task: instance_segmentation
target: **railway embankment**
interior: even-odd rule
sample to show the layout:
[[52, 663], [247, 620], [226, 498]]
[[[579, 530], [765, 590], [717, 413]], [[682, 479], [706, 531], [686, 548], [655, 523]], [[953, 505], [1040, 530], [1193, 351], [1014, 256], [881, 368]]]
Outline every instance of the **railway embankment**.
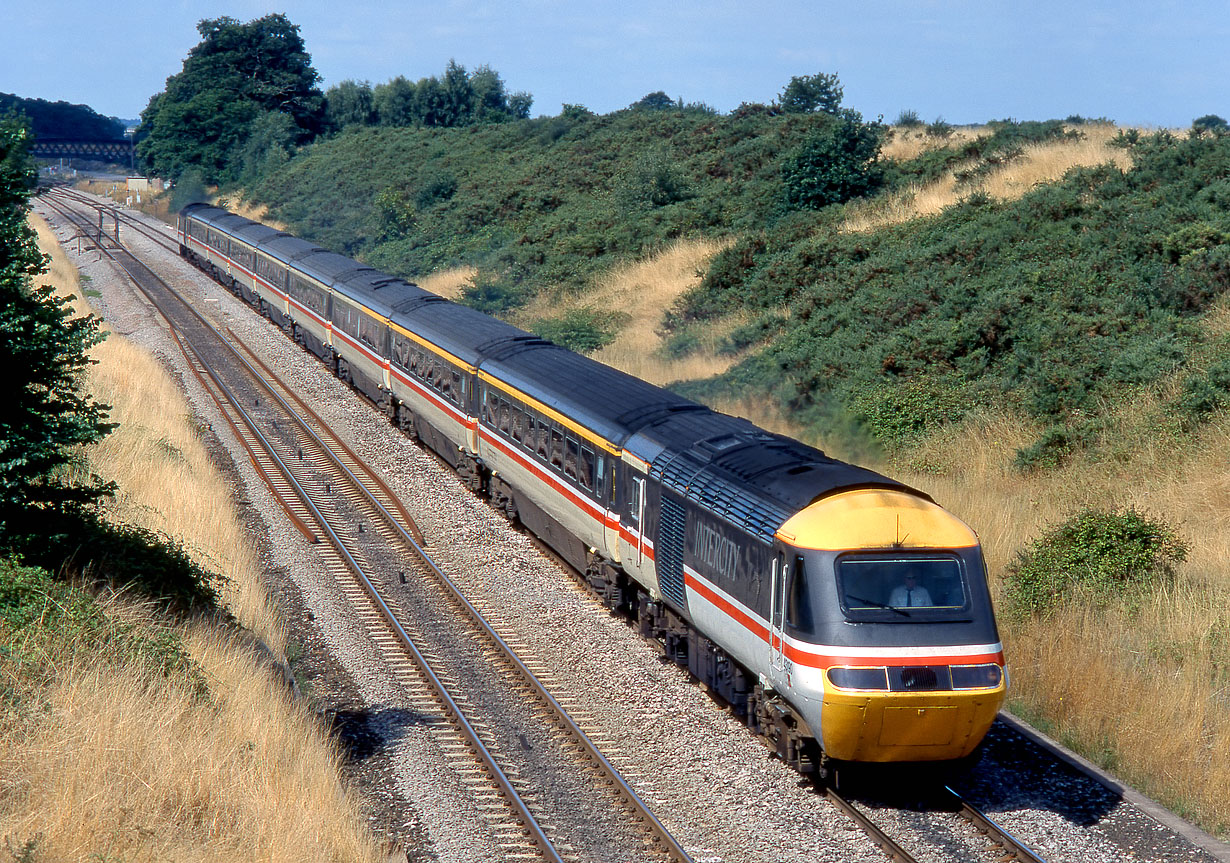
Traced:
[[[286, 634], [267, 597], [257, 550], [264, 527], [239, 514], [228, 481], [211, 460], [208, 435], [159, 361], [136, 343], [113, 334], [93, 351], [87, 386], [120, 425], [104, 442], [83, 452], [83, 468], [118, 484], [118, 492], [104, 510], [107, 521], [143, 530], [151, 542], [159, 537], [202, 568], [220, 576], [221, 614], [176, 615], [137, 594], [68, 585], [40, 569], [11, 562], [0, 563], [0, 638], [4, 651], [4, 713], [0, 728], [0, 755], [6, 787], [0, 807], [0, 828], [15, 859], [384, 860], [386, 855], [363, 821], [359, 801], [342, 780], [340, 752], [306, 702], [285, 684]], [[83, 312], [93, 284], [66, 257], [52, 233], [39, 224], [40, 248], [52, 257], [48, 280]]]

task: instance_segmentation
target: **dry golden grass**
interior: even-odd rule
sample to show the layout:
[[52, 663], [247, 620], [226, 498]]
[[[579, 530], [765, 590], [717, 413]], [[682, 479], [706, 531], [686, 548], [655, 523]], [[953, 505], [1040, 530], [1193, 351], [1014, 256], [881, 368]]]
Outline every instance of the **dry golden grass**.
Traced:
[[1016, 449], [1035, 440], [1041, 430], [1008, 417], [983, 417], [927, 443], [908, 460], [929, 467], [927, 473], [889, 466], [895, 476], [924, 490], [977, 529], [987, 554], [993, 593], [1002, 595], [1006, 567], [1016, 554], [1044, 530], [1086, 507], [1140, 510], [1176, 526], [1191, 547], [1172, 587], [1145, 596], [1139, 604], [1097, 613], [1084, 608], [1067, 609], [1051, 620], [1028, 622], [1001, 621], [1012, 678], [1012, 700], [1019, 710], [1052, 723], [1060, 737], [1146, 792], [1217, 832], [1230, 827], [1230, 709], [1225, 696], [1230, 677], [1230, 486], [1222, 454], [1230, 444], [1230, 419], [1217, 419], [1193, 441], [1182, 442], [1165, 409], [1165, 394], [1141, 398], [1114, 416], [1107, 438], [1094, 447], [1095, 454], [1059, 470], [1023, 475], [1010, 465]]
[[917, 128], [893, 127], [891, 138], [882, 146], [882, 153], [885, 158], [901, 161], [912, 159], [927, 151], [941, 147], [957, 147], [974, 140], [988, 136], [992, 133], [988, 127], [955, 127], [947, 139], [929, 135], [924, 127]]
[[[184, 681], [151, 678], [131, 667], [103, 663], [84, 645], [59, 665], [60, 673], [48, 689], [45, 721], [0, 739], [0, 832], [22, 843], [39, 835], [38, 859], [216, 861], [382, 860], [382, 853], [360, 823], [356, 805], [338, 779], [338, 757], [307, 706], [292, 699], [278, 675], [272, 674], [240, 636], [201, 622], [179, 627], [188, 651], [208, 680], [211, 697], [201, 701]], [[259, 583], [259, 562], [232, 506], [229, 489], [211, 465], [186, 403], [163, 369], [151, 357], [113, 335], [95, 350], [89, 386], [123, 425], [101, 445], [87, 453], [92, 468], [124, 488], [108, 514], [175, 536], [202, 564], [234, 580], [225, 600], [238, 618], [280, 657], [285, 638]], [[76, 273], [42, 224], [36, 223], [44, 250], [53, 254], [49, 282], [81, 299]], [[131, 621], [151, 612], [116, 601], [111, 612]]]
[[278, 230], [290, 232], [289, 227], [284, 223], [269, 217], [267, 204], [254, 204], [241, 198], [228, 198], [224, 201], [218, 201], [215, 195], [214, 202], [219, 206], [223, 206], [231, 212], [272, 227]]
[[463, 266], [437, 272], [413, 279], [414, 282], [425, 290], [451, 300], [457, 299], [465, 289], [471, 285], [478, 269], [470, 266]]
[[[952, 174], [932, 183], [912, 187], [906, 191], [852, 207], [842, 229], [848, 232], [867, 231], [938, 213], [975, 191], [982, 191], [994, 199], [1011, 200], [1020, 197], [1039, 183], [1052, 182], [1060, 178], [1073, 167], [1113, 163], [1122, 170], [1130, 168], [1130, 158], [1126, 151], [1108, 144], [1121, 130], [1110, 124], [1088, 124], [1078, 127], [1084, 137], [1078, 141], [1061, 141], [1025, 147], [1023, 156], [993, 172], [975, 187], [959, 184]], [[894, 158], [911, 158], [939, 142], [920, 133], [908, 132], [903, 136], [896, 136], [884, 149], [885, 155]], [[969, 137], [980, 137], [978, 130], [959, 130]]]
[[215, 631], [198, 628], [189, 633], [189, 650], [209, 675], [211, 698], [199, 700], [187, 686], [78, 654], [47, 690], [45, 719], [17, 736], [0, 738], [4, 793], [0, 799], [0, 832], [22, 842], [38, 837], [36, 860], [261, 861], [376, 861], [384, 858], [359, 827], [357, 809], [337, 779], [337, 757], [324, 742], [312, 716], [246, 654]]
[[592, 355], [597, 360], [655, 384], [709, 377], [724, 371], [733, 364], [735, 358], [717, 356], [716, 346], [741, 320], [733, 318], [716, 323], [703, 335], [701, 349], [680, 359], [672, 359], [662, 354], [663, 339], [659, 327], [663, 314], [682, 293], [698, 284], [711, 258], [728, 245], [730, 241], [681, 239], [660, 252], [610, 273], [580, 297], [541, 296], [520, 312], [518, 321], [527, 326], [535, 320], [555, 317], [578, 308], [608, 310], [625, 322], [614, 341]]

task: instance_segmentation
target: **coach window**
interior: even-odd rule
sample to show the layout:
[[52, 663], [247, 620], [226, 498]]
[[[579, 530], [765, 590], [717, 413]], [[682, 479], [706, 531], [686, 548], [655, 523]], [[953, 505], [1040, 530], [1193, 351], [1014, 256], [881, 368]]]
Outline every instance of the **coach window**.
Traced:
[[507, 400], [501, 398], [499, 405], [498, 420], [498, 427], [499, 431], [506, 435], [510, 433], [510, 406]]
[[565, 474], [570, 478], [575, 480], [579, 477], [577, 471], [579, 456], [579, 447], [577, 442], [570, 434], [566, 439], [566, 444], [564, 468]]
[[551, 440], [550, 425], [540, 419], [537, 424], [537, 435], [536, 452], [539, 458], [544, 461], [549, 460]]
[[633, 477], [632, 493], [628, 501], [628, 510], [629, 520], [633, 527], [640, 529], [640, 520], [643, 496], [644, 496], [644, 477]]
[[512, 409], [511, 426], [511, 436], [515, 442], [522, 443], [525, 436], [525, 427], [528, 418], [519, 406], [514, 405]]
[[595, 460], [595, 491], [599, 499], [603, 497], [605, 490], [605, 470], [606, 460], [604, 454], [598, 453]]
[[371, 317], [364, 313], [360, 313], [359, 328], [359, 339], [373, 348], [379, 348], [378, 339], [378, 328], [376, 323]]
[[589, 491], [593, 491], [594, 487], [594, 454], [592, 450], [585, 446], [580, 447], [580, 459], [578, 467], [578, 478], [582, 487]]
[[551, 441], [550, 464], [557, 470], [562, 472], [564, 460], [564, 451], [563, 434], [557, 428], [551, 428]]
[[393, 352], [392, 361], [401, 368], [407, 369], [409, 365], [411, 353], [409, 340], [408, 340], [394, 333], [393, 338]]
[[481, 405], [482, 421], [485, 425], [494, 426], [494, 417], [493, 396], [489, 388], [482, 387]]
[[450, 370], [451, 388], [453, 402], [460, 404], [465, 392], [464, 379], [459, 372]]

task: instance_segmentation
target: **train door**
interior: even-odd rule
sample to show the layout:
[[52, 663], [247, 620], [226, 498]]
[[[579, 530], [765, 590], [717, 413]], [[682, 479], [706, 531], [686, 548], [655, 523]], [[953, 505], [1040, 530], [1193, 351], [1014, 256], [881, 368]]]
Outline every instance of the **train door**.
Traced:
[[784, 623], [786, 599], [786, 589], [789, 573], [789, 567], [786, 556], [779, 550], [774, 557], [771, 570], [771, 587], [769, 629], [769, 660], [770, 678], [774, 685], [788, 686], [789, 680], [786, 670], [786, 663], [784, 647]]
[[619, 528], [619, 515], [616, 502], [616, 466], [618, 462], [614, 457], [599, 450], [596, 455], [595, 470], [595, 489], [603, 511], [605, 551], [610, 559], [618, 564], [622, 559], [619, 546], [620, 533]]

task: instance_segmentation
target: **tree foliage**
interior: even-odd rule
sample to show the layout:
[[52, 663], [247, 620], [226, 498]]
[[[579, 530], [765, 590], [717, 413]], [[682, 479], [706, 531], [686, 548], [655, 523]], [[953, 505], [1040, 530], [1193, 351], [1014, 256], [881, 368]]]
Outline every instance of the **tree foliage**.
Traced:
[[880, 185], [883, 179], [883, 172], [878, 162], [883, 129], [880, 125], [863, 123], [858, 113], [847, 111], [813, 133], [784, 161], [782, 174], [787, 201], [792, 207], [816, 209], [866, 195]]
[[818, 73], [810, 76], [793, 76], [780, 96], [781, 109], [788, 113], [809, 113], [818, 111], [831, 114], [838, 114], [844, 90], [836, 73]]
[[305, 143], [321, 131], [324, 118], [324, 98], [317, 86], [318, 78], [297, 28], [284, 14], [271, 14], [244, 24], [228, 17], [204, 20], [197, 25], [203, 40], [189, 52], [181, 72], [168, 78], [164, 91], [152, 97], [142, 116], [137, 153], [150, 171], [176, 179], [191, 167], [199, 169], [208, 183], [235, 179], [241, 162], [235, 157], [251, 135], [257, 119], [269, 114], [284, 114], [290, 121], [296, 143]]
[[1208, 114], [1195, 119], [1192, 123], [1192, 133], [1195, 135], [1205, 134], [1222, 135], [1230, 133], [1230, 124], [1223, 117], [1213, 114]]
[[325, 91], [325, 126], [328, 131], [340, 131], [348, 126], [374, 124], [377, 116], [375, 108], [372, 87], [367, 81], [359, 82], [347, 79]]
[[97, 480], [76, 486], [68, 482], [64, 470], [73, 461], [75, 448], [102, 438], [112, 427], [106, 423], [106, 408], [80, 391], [81, 374], [90, 362], [85, 351], [99, 340], [99, 320], [93, 316], [75, 317], [67, 300], [54, 297], [51, 288], [31, 284], [46, 268], [26, 218], [26, 201], [35, 175], [27, 154], [30, 134], [23, 122], [10, 118], [0, 121], [0, 339], [8, 368], [0, 383], [0, 401], [5, 407], [0, 416], [0, 532], [31, 511], [93, 501], [108, 492], [108, 486]]
[[125, 134], [125, 124], [115, 117], [103, 117], [87, 105], [73, 104], [62, 101], [51, 102], [41, 99], [26, 99], [12, 94], [0, 93], [0, 117], [12, 111], [24, 115], [29, 121], [35, 138], [55, 138], [85, 140], [122, 140]]
[[674, 100], [663, 91], [656, 91], [646, 95], [629, 106], [630, 110], [669, 110], [682, 107], [682, 102]]
[[[442, 77], [433, 76], [413, 82], [401, 75], [370, 89], [371, 111], [365, 119], [359, 110], [338, 108], [339, 122], [332, 125], [336, 129], [357, 125], [378, 125], [392, 127], [458, 127], [528, 118], [532, 100], [530, 94], [522, 92], [509, 93], [500, 75], [485, 64], [471, 72], [451, 59]], [[354, 82], [344, 82], [326, 94], [331, 104], [335, 97], [341, 106], [361, 104], [363, 96], [361, 88], [356, 92]]]

